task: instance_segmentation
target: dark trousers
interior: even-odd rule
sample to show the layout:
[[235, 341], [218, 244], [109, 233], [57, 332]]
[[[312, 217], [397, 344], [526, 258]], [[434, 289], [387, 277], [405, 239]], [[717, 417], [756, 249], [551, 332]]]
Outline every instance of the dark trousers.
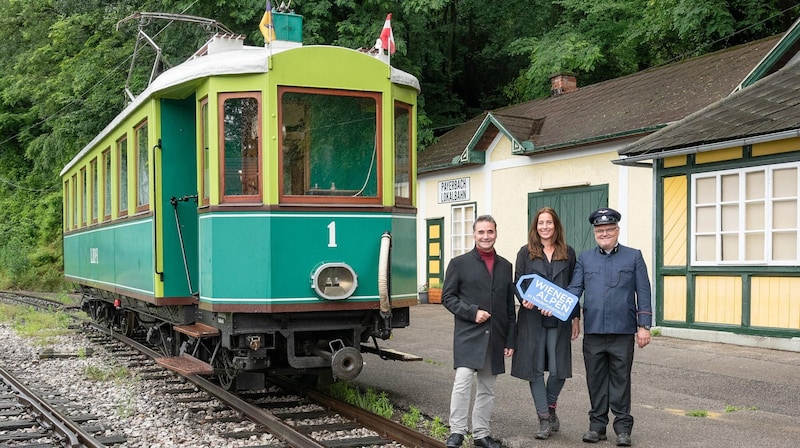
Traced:
[[591, 408], [589, 413], [590, 421], [590, 430], [605, 433], [609, 420], [608, 411], [611, 410], [615, 416], [613, 426], [616, 434], [631, 433], [634, 421], [630, 414], [631, 406], [631, 374], [634, 352], [635, 335], [631, 334], [585, 334], [583, 341], [583, 351], [587, 385], [590, 398]]

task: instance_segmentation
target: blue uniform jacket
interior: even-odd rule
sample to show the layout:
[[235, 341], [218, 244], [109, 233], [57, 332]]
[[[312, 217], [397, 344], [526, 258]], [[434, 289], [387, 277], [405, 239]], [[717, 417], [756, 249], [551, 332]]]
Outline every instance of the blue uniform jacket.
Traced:
[[619, 245], [607, 255], [597, 247], [582, 252], [578, 258], [572, 280], [567, 290], [577, 296], [583, 295], [584, 334], [636, 334], [638, 325], [651, 325], [652, 321], [651, 288], [647, 268], [640, 250]]

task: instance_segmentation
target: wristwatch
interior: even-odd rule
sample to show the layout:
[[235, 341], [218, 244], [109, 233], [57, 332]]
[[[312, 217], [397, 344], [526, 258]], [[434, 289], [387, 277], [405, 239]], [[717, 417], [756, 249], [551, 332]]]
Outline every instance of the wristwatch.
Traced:
[[650, 325], [638, 325], [639, 328], [642, 328], [648, 331], [652, 328], [651, 327]]

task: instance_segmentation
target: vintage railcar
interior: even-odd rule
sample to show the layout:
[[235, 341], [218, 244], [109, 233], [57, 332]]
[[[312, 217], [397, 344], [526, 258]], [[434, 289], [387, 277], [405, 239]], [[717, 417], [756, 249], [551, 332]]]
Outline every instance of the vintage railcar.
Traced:
[[361, 353], [368, 351], [393, 360], [414, 358], [382, 349], [377, 341], [389, 338], [393, 329], [409, 326], [409, 307], [416, 304], [416, 213], [413, 187], [416, 176], [416, 115], [419, 80], [368, 52], [332, 46], [302, 46], [299, 34], [301, 16], [275, 14], [278, 39], [266, 47], [244, 46], [242, 35], [216, 34], [191, 59], [162, 73], [63, 168], [65, 278], [80, 286], [84, 308], [94, 317], [127, 334], [144, 333], [165, 352], [162, 364], [180, 371], [215, 375], [224, 387], [261, 388], [266, 375], [282, 373], [330, 373], [339, 378], [355, 378], [363, 364]]

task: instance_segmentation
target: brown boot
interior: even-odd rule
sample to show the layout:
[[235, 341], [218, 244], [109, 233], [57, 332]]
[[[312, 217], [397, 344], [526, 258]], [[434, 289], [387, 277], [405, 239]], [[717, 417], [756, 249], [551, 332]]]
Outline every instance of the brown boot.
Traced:
[[535, 439], [545, 440], [549, 438], [551, 434], [551, 428], [550, 415], [546, 414], [542, 415], [540, 413], [539, 418], [539, 426], [538, 430], [534, 434]]

